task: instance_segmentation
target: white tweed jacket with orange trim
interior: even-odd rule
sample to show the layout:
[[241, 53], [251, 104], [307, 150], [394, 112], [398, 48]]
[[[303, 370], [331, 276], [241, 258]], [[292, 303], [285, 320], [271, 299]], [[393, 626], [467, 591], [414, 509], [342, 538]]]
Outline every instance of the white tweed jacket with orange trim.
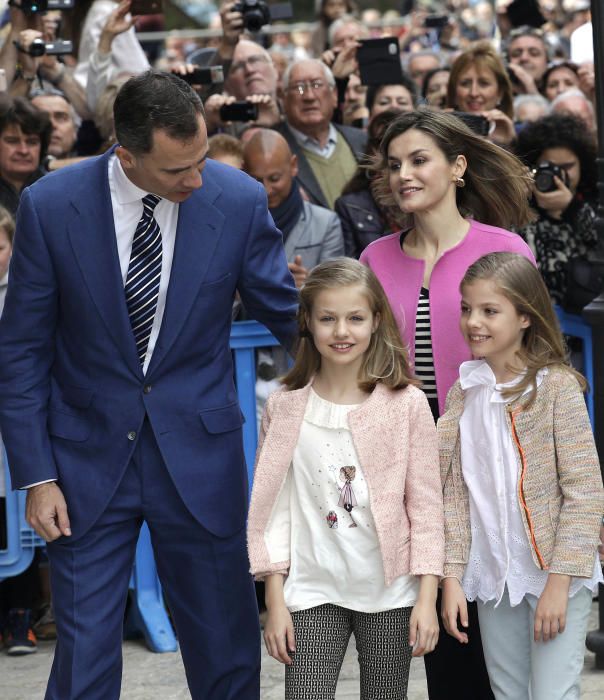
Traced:
[[[362, 405], [348, 413], [349, 427], [360, 464], [368, 486], [371, 511], [374, 519], [383, 563], [386, 586], [404, 573], [442, 575], [444, 555], [444, 530], [442, 492], [439, 475], [437, 440], [434, 422], [426, 399], [422, 391], [411, 385], [396, 392], [379, 384]], [[287, 477], [303, 420], [311, 384], [301, 389], [277, 391], [270, 396], [266, 404], [257, 454], [248, 523], [248, 548], [252, 572], [258, 580], [272, 573], [287, 574], [290, 562], [271, 555], [271, 542], [269, 532], [279, 495]], [[278, 527], [289, 527], [287, 520], [280, 519]]]
[[[525, 529], [536, 565], [549, 572], [585, 577], [592, 576], [604, 504], [604, 493], [599, 461], [583, 395], [575, 377], [563, 367], [548, 368], [531, 408], [525, 409], [526, 397], [521, 397], [507, 405], [506, 418], [517, 452], [519, 467], [517, 495]], [[458, 380], [448, 393], [446, 411], [438, 422], [439, 449], [445, 513], [445, 577], [453, 576], [461, 580], [468, 561], [471, 538], [468, 490], [463, 478], [460, 456], [459, 423], [464, 407], [464, 393]]]

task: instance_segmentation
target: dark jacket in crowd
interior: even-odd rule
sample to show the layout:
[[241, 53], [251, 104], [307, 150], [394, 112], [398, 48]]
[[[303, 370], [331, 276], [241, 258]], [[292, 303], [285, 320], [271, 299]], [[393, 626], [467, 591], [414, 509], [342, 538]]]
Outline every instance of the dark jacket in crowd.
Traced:
[[[4, 206], [11, 214], [15, 218], [18, 206], [20, 197], [20, 193], [9, 183], [0, 176], [0, 205]], [[39, 167], [25, 184], [27, 187], [47, 173], [43, 168]]]
[[554, 303], [565, 306], [569, 290], [569, 263], [574, 259], [585, 259], [589, 252], [597, 247], [598, 238], [595, 222], [596, 214], [589, 204], [575, 197], [560, 219], [551, 218], [546, 211], [537, 208], [538, 218], [521, 229], [518, 232], [530, 247], [535, 257], [546, 285]]
[[373, 241], [391, 232], [371, 194], [370, 190], [366, 189], [348, 193], [341, 196], [336, 200], [335, 211], [341, 222], [344, 239], [345, 252], [348, 257], [359, 258], [363, 250]]

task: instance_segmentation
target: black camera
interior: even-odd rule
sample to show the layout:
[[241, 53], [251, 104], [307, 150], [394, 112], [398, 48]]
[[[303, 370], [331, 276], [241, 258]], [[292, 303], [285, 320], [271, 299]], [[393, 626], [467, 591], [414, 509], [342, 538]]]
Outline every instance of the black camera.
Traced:
[[291, 3], [281, 3], [269, 6], [264, 0], [238, 0], [232, 7], [232, 12], [240, 12], [243, 16], [243, 23], [246, 30], [253, 33], [259, 32], [263, 26], [275, 20], [291, 19], [293, 15], [292, 7]]
[[542, 161], [532, 172], [535, 184], [535, 186], [539, 192], [551, 192], [557, 189], [554, 179], [556, 176], [568, 187], [568, 176], [565, 170], [557, 165], [548, 161]]
[[11, 0], [8, 5], [19, 8], [24, 14], [32, 14], [45, 13], [51, 10], [63, 10], [72, 9], [74, 6], [74, 0], [22, 0], [18, 3]]
[[258, 32], [261, 27], [271, 22], [271, 14], [267, 3], [262, 0], [240, 0], [233, 6], [232, 11], [242, 13], [244, 26], [249, 32]]
[[73, 53], [73, 43], [68, 40], [57, 39], [51, 42], [47, 42], [41, 38], [37, 38], [32, 40], [28, 48], [26, 50], [19, 42], [15, 42], [17, 49], [33, 57], [40, 57], [44, 55], [64, 55]]

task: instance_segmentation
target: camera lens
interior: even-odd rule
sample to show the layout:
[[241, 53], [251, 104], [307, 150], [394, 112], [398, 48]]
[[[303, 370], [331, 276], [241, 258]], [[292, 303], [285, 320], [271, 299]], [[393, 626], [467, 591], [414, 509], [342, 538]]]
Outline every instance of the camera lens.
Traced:
[[31, 41], [28, 52], [32, 57], [39, 57], [44, 55], [46, 51], [46, 47], [45, 42], [42, 38], [37, 38]]
[[553, 177], [552, 171], [541, 171], [536, 174], [535, 179], [535, 185], [537, 189], [541, 192], [547, 192], [552, 191], [556, 189]]

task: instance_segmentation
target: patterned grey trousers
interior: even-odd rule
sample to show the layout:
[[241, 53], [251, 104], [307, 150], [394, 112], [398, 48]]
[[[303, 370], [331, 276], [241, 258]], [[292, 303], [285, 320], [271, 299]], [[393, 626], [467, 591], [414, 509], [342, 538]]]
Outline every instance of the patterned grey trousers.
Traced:
[[285, 700], [334, 700], [337, 681], [351, 634], [354, 634], [360, 666], [360, 700], [405, 700], [406, 696], [412, 650], [408, 642], [410, 616], [412, 608], [402, 608], [376, 613], [355, 612], [332, 604], [328, 604], [292, 613], [295, 634], [296, 652], [292, 654], [293, 664], [285, 667]]

